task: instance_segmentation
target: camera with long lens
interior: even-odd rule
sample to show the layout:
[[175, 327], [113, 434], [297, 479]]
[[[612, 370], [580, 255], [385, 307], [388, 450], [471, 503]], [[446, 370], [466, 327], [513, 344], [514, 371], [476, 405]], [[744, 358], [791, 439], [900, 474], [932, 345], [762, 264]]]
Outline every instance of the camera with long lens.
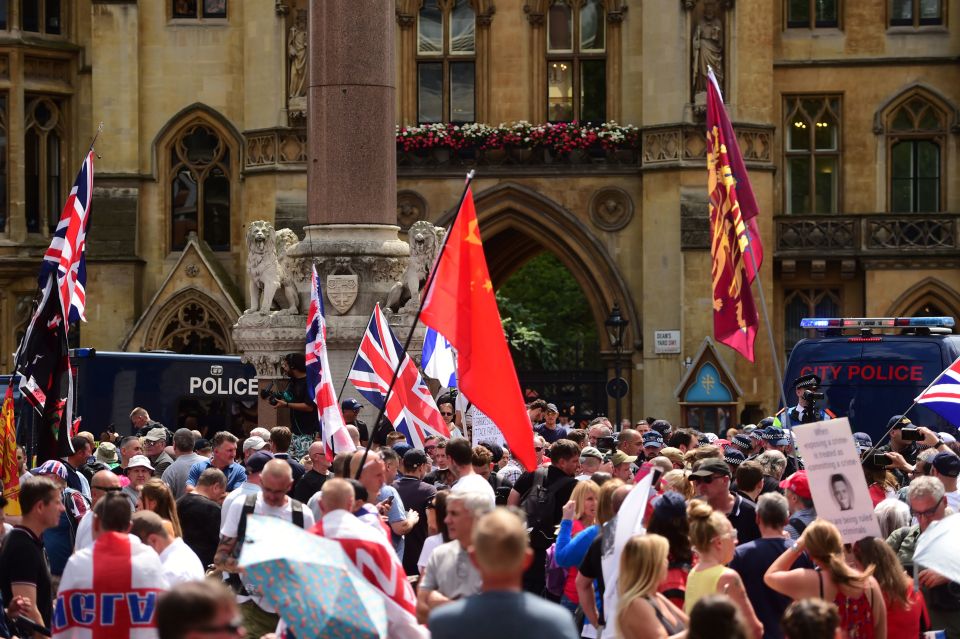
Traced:
[[272, 406], [277, 406], [280, 400], [284, 401], [288, 403], [294, 400], [291, 394], [287, 391], [278, 392], [273, 390], [273, 386], [272, 384], [266, 388], [260, 390], [259, 393], [260, 397], [268, 402]]
[[804, 412], [802, 421], [805, 423], [811, 423], [819, 420], [817, 408], [817, 402], [822, 402], [825, 398], [825, 393], [817, 391], [807, 390], [803, 392], [803, 398], [807, 403], [807, 408]]

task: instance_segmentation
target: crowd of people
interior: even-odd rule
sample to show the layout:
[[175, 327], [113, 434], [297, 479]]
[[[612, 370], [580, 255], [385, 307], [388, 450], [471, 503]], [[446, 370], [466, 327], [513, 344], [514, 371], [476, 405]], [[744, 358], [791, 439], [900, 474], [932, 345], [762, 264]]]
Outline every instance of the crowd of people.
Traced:
[[[602, 416], [580, 428], [564, 421], [555, 405], [536, 399], [528, 408], [537, 467], [526, 471], [502, 442], [469, 443], [469, 422], [456, 415], [453, 402], [443, 402], [457, 437], [425, 439], [423, 448], [412, 448], [401, 433], [351, 433], [359, 450], [328, 459], [321, 441], [314, 441], [301, 459], [289, 454], [294, 435], [288, 427], [256, 428], [243, 441], [226, 431], [207, 440], [187, 428], [170, 432], [138, 408], [131, 416], [131, 434], [112, 444], [81, 432], [71, 440], [75, 454], [30, 468], [21, 454], [20, 518], [4, 524], [0, 556], [0, 636], [81, 636], [72, 630], [104, 627], [125, 609], [131, 626], [168, 638], [293, 636], [263, 592], [254, 587], [238, 563], [250, 514], [278, 517], [319, 535], [332, 512], [366, 523], [388, 543], [416, 591], [415, 619], [436, 638], [511, 637], [697, 638], [920, 637], [925, 630], [946, 630], [946, 637], [960, 637], [960, 585], [912, 560], [920, 536], [959, 505], [960, 447], [952, 436], [914, 425], [902, 415], [891, 418], [889, 444], [876, 450], [866, 433], [855, 434], [881, 535], [847, 544], [832, 522], [818, 518], [807, 474], [791, 433], [773, 417], [718, 435], [675, 426], [659, 418], [615, 426]], [[616, 542], [619, 509], [650, 467], [656, 471], [643, 521], [645, 533]], [[76, 593], [111, 593], [122, 586], [133, 591], [129, 604], [97, 608]], [[849, 482], [833, 487], [836, 500], [849, 490]]]

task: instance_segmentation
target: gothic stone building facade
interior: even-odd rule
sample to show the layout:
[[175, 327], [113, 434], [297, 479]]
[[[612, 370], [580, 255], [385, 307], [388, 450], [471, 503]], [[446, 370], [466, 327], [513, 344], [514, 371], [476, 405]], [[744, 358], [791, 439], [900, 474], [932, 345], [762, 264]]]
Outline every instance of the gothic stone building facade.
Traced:
[[[474, 192], [495, 286], [539, 251], [551, 251], [571, 270], [600, 329], [602, 357], [612, 372], [617, 355], [601, 326], [615, 302], [629, 321], [622, 359], [631, 388], [625, 412], [709, 425], [733, 420], [744, 407], [768, 412], [775, 406], [773, 372], [767, 344], [758, 340], [755, 366], [703, 340], [712, 333], [703, 112], [703, 77], [708, 64], [719, 76], [762, 212], [760, 226], [767, 257], [761, 269], [781, 357], [801, 335], [797, 319], [806, 315], [904, 315], [935, 312], [960, 316], [958, 256], [960, 196], [960, 0], [396, 0], [397, 124], [608, 121], [639, 126], [639, 145], [613, 153], [553, 154], [535, 149], [399, 154], [398, 224], [449, 220], [468, 166], [479, 169]], [[235, 352], [229, 328], [245, 306], [244, 229], [254, 219], [269, 219], [300, 231], [306, 220], [305, 42], [307, 0], [0, 0], [0, 344], [8, 370], [29, 311], [39, 261], [90, 136], [102, 120], [89, 249], [88, 322], [79, 329], [79, 344], [103, 349]], [[710, 365], [727, 394], [684, 395], [689, 366]], [[679, 348], [658, 349], [655, 331], [680, 331]]]

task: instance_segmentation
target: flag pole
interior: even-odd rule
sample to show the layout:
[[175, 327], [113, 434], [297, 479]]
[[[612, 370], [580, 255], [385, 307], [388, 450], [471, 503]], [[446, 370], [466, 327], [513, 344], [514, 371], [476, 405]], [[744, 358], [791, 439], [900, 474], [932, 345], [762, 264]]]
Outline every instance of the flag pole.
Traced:
[[[944, 374], [941, 371], [931, 382], [914, 400], [910, 406], [901, 414], [901, 417], [906, 416], [918, 403], [918, 399], [924, 395], [940, 378]], [[866, 457], [873, 453], [888, 436], [899, 422], [895, 422], [877, 441], [867, 452]]]
[[[424, 302], [427, 298], [434, 280], [434, 272], [437, 264], [439, 264], [446, 249], [450, 230], [456, 221], [470, 187], [475, 176], [475, 170], [471, 169], [467, 174], [464, 188], [453, 217], [450, 222], [443, 242], [440, 247], [434, 266], [420, 295], [420, 303], [402, 349], [406, 355], [420, 318]], [[370, 432], [370, 439], [361, 459], [355, 478], [359, 480], [360, 476], [365, 465], [371, 444], [380, 429], [380, 423], [385, 413], [387, 402], [398, 378], [400, 368], [404, 360], [398, 356], [398, 361], [394, 369], [393, 374], [386, 393], [383, 406], [380, 410]]]

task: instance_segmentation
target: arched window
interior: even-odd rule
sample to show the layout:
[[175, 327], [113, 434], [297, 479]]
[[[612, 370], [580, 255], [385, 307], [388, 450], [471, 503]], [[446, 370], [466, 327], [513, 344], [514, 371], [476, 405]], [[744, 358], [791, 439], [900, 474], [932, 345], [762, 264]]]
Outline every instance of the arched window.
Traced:
[[607, 80], [606, 75], [606, 18], [603, 0], [552, 0], [547, 13], [547, 116], [551, 122], [574, 121], [601, 123], [606, 119]]
[[916, 94], [905, 99], [888, 114], [886, 125], [888, 152], [889, 194], [889, 208], [891, 212], [939, 212], [942, 206], [943, 153], [947, 127], [945, 114], [924, 96]]
[[841, 317], [840, 293], [839, 289], [804, 289], [786, 291], [784, 307], [784, 346], [787, 357], [795, 344], [805, 337], [814, 337], [815, 331], [800, 328], [801, 319], [808, 317]]
[[62, 211], [63, 185], [61, 180], [64, 159], [63, 130], [64, 120], [61, 101], [45, 96], [27, 96], [24, 127], [25, 206], [27, 229], [28, 233], [54, 232]]
[[214, 251], [229, 251], [231, 242], [231, 159], [230, 150], [223, 137], [211, 126], [204, 122], [195, 122], [183, 128], [169, 149], [169, 175], [171, 234], [171, 250], [182, 250], [186, 245], [189, 233], [196, 232]]
[[787, 96], [785, 100], [785, 147], [786, 165], [785, 180], [786, 210], [788, 214], [812, 214], [837, 213], [839, 206], [841, 138], [840, 98], [836, 96]]
[[436, 123], [440, 122], [467, 123], [476, 121], [476, 14], [471, 0], [423, 0], [417, 19], [417, 118], [419, 123]]

